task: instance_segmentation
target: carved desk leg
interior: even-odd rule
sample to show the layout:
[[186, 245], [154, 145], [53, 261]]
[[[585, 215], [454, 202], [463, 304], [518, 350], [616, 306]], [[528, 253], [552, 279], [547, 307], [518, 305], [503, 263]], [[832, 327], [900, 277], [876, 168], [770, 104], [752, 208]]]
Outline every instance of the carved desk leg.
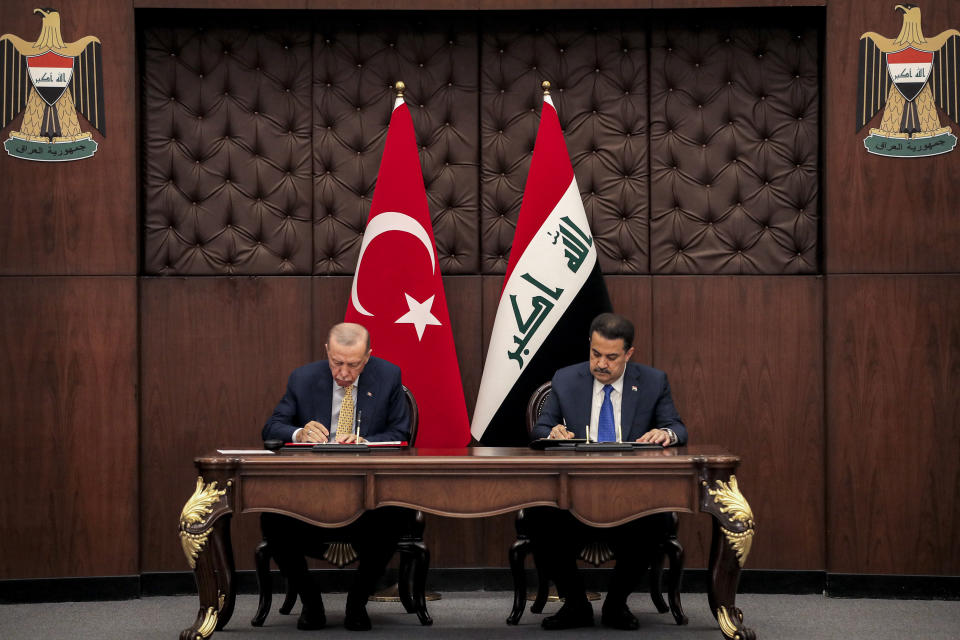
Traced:
[[739, 490], [735, 476], [730, 474], [728, 482], [712, 478], [704, 478], [701, 482], [701, 509], [713, 516], [713, 532], [710, 556], [710, 583], [708, 593], [709, 606], [727, 640], [756, 640], [755, 631], [744, 626], [742, 612], [734, 605], [740, 572], [750, 550], [755, 528], [753, 515], [748, 503]]
[[194, 571], [199, 594], [200, 607], [194, 624], [180, 633], [180, 640], [205, 640], [216, 630], [222, 629], [232, 615], [235, 599], [233, 586], [234, 578], [234, 567], [229, 528], [232, 511], [228, 492], [232, 486], [232, 481], [227, 480], [225, 489], [217, 489], [218, 482], [204, 483], [203, 477], [198, 477], [196, 489], [183, 508], [180, 520], [180, 539], [188, 562]]

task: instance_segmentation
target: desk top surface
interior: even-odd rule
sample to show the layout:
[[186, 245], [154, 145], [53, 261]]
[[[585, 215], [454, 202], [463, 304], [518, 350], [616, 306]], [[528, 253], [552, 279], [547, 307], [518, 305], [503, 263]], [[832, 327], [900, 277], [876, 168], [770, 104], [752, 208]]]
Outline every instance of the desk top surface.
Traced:
[[576, 451], [566, 448], [535, 451], [528, 448], [491, 447], [375, 449], [366, 452], [300, 451], [283, 451], [272, 454], [234, 452], [223, 454], [215, 452], [194, 459], [200, 467], [240, 466], [247, 468], [281, 465], [320, 465], [384, 467], [435, 467], [454, 466], [458, 467], [511, 466], [552, 467], [559, 465], [647, 465], [692, 466], [702, 463], [733, 465], [739, 463], [740, 459], [719, 445], [697, 445], [662, 449], [637, 449], [629, 451]]

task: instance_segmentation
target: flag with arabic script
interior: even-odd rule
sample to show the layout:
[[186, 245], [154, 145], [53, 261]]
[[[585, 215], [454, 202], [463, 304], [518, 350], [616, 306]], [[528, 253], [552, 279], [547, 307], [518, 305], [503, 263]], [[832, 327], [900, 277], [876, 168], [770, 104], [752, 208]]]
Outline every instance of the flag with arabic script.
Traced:
[[505, 446], [524, 446], [529, 442], [524, 421], [527, 402], [535, 389], [552, 378], [558, 368], [587, 360], [590, 322], [598, 314], [612, 309], [597, 259], [597, 252], [554, 106], [548, 93], [544, 98], [543, 109], [500, 300], [484, 367], [478, 399], [471, 426], [472, 437], [486, 445]]
[[345, 319], [365, 326], [370, 331], [372, 353], [401, 367], [403, 383], [413, 392], [419, 410], [419, 429], [416, 441], [417, 447], [462, 447], [469, 443], [469, 428], [463, 391], [440, 270], [412, 120], [402, 97], [397, 97], [392, 113], [368, 221], [363, 237]]

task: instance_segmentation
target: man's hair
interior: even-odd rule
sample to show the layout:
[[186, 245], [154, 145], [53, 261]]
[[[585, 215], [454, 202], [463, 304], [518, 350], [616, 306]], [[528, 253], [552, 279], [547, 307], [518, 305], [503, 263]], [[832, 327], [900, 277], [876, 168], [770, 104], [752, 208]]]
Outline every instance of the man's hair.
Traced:
[[362, 325], [354, 323], [340, 323], [332, 327], [328, 335], [328, 344], [333, 341], [343, 346], [352, 346], [356, 344], [361, 340], [365, 341], [365, 351], [370, 352], [370, 339], [369, 332]]
[[609, 340], [623, 339], [624, 343], [624, 351], [628, 351], [632, 346], [635, 332], [633, 324], [626, 318], [617, 314], [611, 313], [602, 313], [594, 318], [590, 327], [590, 338], [595, 333]]

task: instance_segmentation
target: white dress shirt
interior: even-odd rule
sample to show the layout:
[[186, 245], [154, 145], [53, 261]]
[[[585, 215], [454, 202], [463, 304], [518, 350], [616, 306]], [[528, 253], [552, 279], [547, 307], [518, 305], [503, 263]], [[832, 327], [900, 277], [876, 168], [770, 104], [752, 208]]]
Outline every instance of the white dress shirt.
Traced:
[[[590, 422], [588, 426], [590, 442], [597, 442], [600, 409], [605, 395], [603, 390], [604, 384], [594, 378]], [[621, 425], [621, 412], [623, 393], [623, 379], [626, 367], [619, 378], [611, 383], [613, 390], [611, 394], [611, 400], [615, 425], [616, 438], [617, 442], [622, 442]]]

